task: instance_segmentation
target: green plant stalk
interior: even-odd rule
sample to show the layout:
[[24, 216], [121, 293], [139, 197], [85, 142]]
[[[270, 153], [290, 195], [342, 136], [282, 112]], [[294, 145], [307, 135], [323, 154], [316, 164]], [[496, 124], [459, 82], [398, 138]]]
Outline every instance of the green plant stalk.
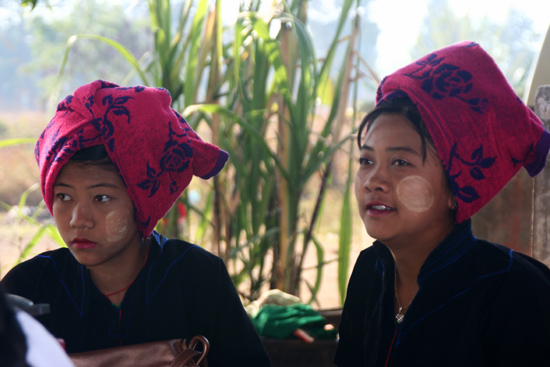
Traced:
[[[351, 200], [351, 185], [353, 178], [352, 171], [351, 171], [353, 159], [351, 153], [348, 163], [348, 176], [346, 184], [346, 189], [344, 195], [340, 220], [339, 242], [338, 255], [338, 285], [341, 303], [343, 306], [347, 285], [347, 280], [350, 258], [352, 229]], [[353, 139], [350, 139], [350, 152], [353, 148]]]
[[207, 0], [199, 0], [189, 36], [190, 37], [189, 50], [186, 65], [184, 92], [184, 103], [188, 105], [196, 103], [196, 93], [199, 87], [199, 83], [201, 79], [202, 66], [199, 62], [199, 53], [204, 40], [201, 38], [201, 34], [207, 11]]
[[[206, 33], [211, 33], [206, 38], [212, 38], [210, 69], [207, 91], [206, 103], [213, 104], [218, 104], [219, 100], [220, 72], [221, 65], [222, 45], [221, 41], [222, 33], [220, 11], [220, 0], [216, 0], [215, 6], [207, 23]], [[212, 236], [213, 248], [217, 248], [218, 253], [224, 260], [228, 264], [230, 247], [228, 242], [226, 242], [225, 251], [222, 250], [221, 240], [222, 222], [225, 223], [226, 210], [222, 199], [224, 195], [221, 176], [215, 176], [213, 180], [214, 196], [214, 202], [213, 211], [214, 235]], [[220, 122], [220, 115], [214, 114], [210, 125], [212, 132], [212, 143], [219, 146]], [[226, 238], [229, 236], [226, 229]], [[212, 25], [208, 26], [212, 21]]]
[[316, 267], [317, 271], [315, 282], [313, 287], [309, 287], [311, 295], [308, 304], [310, 304], [315, 301], [321, 286], [323, 272], [323, 268], [325, 264], [324, 257], [324, 250], [322, 244], [314, 237], [312, 237], [312, 241], [315, 245], [317, 256], [317, 263]]
[[[292, 134], [287, 151], [289, 152], [288, 157], [292, 157], [291, 161], [286, 161], [288, 168], [284, 167], [277, 173], [286, 179], [285, 184], [289, 187], [286, 191], [289, 202], [289, 211], [286, 217], [289, 224], [294, 226], [297, 222], [300, 198], [303, 188], [310, 178], [328, 159], [343, 142], [339, 143], [332, 147], [326, 146], [325, 139], [332, 130], [326, 127], [323, 131], [324, 136], [317, 140], [315, 154], [307, 151], [311, 134], [310, 126], [306, 123], [314, 109], [315, 93], [311, 93], [311, 87], [305, 87], [312, 84], [315, 91], [317, 83], [317, 74], [314, 70], [315, 61], [312, 57], [313, 53], [307, 51], [313, 48], [303, 41], [308, 37], [296, 37], [300, 45], [300, 64], [295, 64], [301, 67], [301, 82], [295, 94], [288, 88], [291, 84], [280, 50], [286, 48], [275, 45], [269, 37], [266, 26], [258, 19], [251, 17], [253, 27], [259, 38], [263, 41], [262, 45], [267, 52], [270, 64], [274, 66], [274, 86], [269, 90], [280, 90], [288, 112], [287, 119], [280, 120], [286, 122]], [[285, 231], [289, 242], [286, 259], [293, 265], [285, 268], [289, 269], [283, 276], [288, 287], [289, 282], [296, 257], [294, 250], [294, 242], [297, 237], [297, 226], [292, 230]], [[293, 27], [300, 36], [301, 23], [286, 13], [285, 17], [292, 20]], [[330, 124], [334, 120], [335, 112], [329, 118]], [[281, 116], [282, 104], [279, 102], [279, 116]], [[275, 257], [280, 256], [280, 252], [275, 248]], [[283, 140], [279, 130], [279, 141]], [[290, 97], [297, 94], [296, 100]], [[256, 73], [255, 79], [259, 78]], [[304, 163], [306, 170], [304, 174]]]
[[[337, 87], [338, 92], [334, 93], [334, 99], [328, 124], [332, 124], [331, 118], [335, 117], [337, 123], [333, 133], [333, 140], [337, 142], [340, 140], [341, 128], [344, 124], [345, 116], [345, 112], [348, 102], [349, 89], [351, 84], [351, 73], [353, 57], [353, 51], [356, 37], [359, 32], [359, 25], [357, 19], [353, 27], [347, 51], [344, 60], [347, 60], [339, 76]], [[293, 286], [292, 290], [298, 289], [301, 276], [301, 271], [304, 259], [307, 252], [308, 246], [320, 206], [325, 193], [326, 182], [330, 175], [332, 167], [332, 158], [330, 158], [324, 171], [321, 182], [321, 186], [308, 230], [304, 239], [301, 256], [299, 256], [294, 269]]]
[[[350, 139], [348, 171], [345, 196], [342, 208], [341, 219], [342, 217], [339, 242], [338, 282], [340, 301], [340, 305], [344, 305], [347, 287], [350, 262], [351, 244], [352, 242], [351, 233], [353, 233], [353, 224], [351, 210], [350, 195], [353, 177], [351, 169], [353, 161], [355, 143], [355, 139]], [[353, 108], [352, 122], [357, 121], [358, 83], [354, 83], [353, 100], [352, 104]], [[355, 53], [355, 70], [359, 71], [359, 66], [361, 62], [360, 54], [361, 40], [361, 36], [359, 32], [357, 35], [359, 39], [358, 46], [358, 52]], [[359, 28], [359, 17], [354, 23], [355, 27]], [[352, 130], [350, 135], [353, 135], [355, 131], [354, 123], [352, 123]], [[349, 223], [343, 221], [349, 217]], [[344, 231], [348, 231], [349, 235], [345, 235]]]

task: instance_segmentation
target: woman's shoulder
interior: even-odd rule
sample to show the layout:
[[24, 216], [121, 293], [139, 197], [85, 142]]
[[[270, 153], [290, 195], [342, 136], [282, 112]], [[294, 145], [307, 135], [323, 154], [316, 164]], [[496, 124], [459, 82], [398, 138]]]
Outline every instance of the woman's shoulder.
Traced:
[[11, 273], [30, 272], [39, 272], [43, 271], [44, 267], [52, 265], [55, 269], [64, 264], [71, 264], [76, 266], [78, 264], [68, 248], [59, 248], [59, 249], [47, 251], [39, 254], [14, 266], [6, 275], [7, 278]]
[[389, 251], [384, 245], [375, 242], [373, 245], [368, 247], [361, 251], [355, 262], [349, 283], [353, 288], [353, 286], [361, 283], [368, 278], [369, 282], [380, 278], [388, 264], [388, 260], [385, 251]]
[[223, 261], [218, 256], [199, 246], [180, 239], [170, 239], [160, 238], [161, 242], [157, 240], [158, 245], [154, 251], [155, 263], [155, 268], [160, 269], [167, 269], [175, 267], [181, 267], [190, 270], [199, 270], [204, 269], [210, 271], [215, 268], [219, 268]]
[[[13, 267], [2, 279], [1, 284], [7, 291], [22, 295], [22, 293], [31, 291], [39, 287], [39, 283], [49, 282], [54, 278], [59, 278], [61, 274], [74, 274], [73, 270], [78, 271], [79, 265], [67, 248], [61, 248], [55, 250], [44, 252]], [[24, 296], [29, 297], [25, 293]]]
[[474, 247], [474, 251], [479, 268], [489, 270], [496, 275], [500, 275], [509, 281], [516, 283], [521, 287], [525, 286], [525, 282], [529, 282], [530, 285], [534, 284], [538, 284], [550, 290], [550, 268], [541, 262], [527, 255], [515, 251], [505, 246], [499, 244], [495, 244], [484, 240], [477, 240]]
[[387, 247], [379, 241], [375, 241], [371, 246], [369, 246], [360, 252], [355, 265], [366, 266], [372, 266], [376, 265], [377, 267], [382, 268], [386, 266], [393, 261], [391, 253]]
[[214, 292], [220, 287], [220, 281], [224, 284], [230, 281], [223, 262], [220, 258], [201, 247], [182, 240], [174, 239], [164, 241], [160, 246], [153, 244], [149, 254], [150, 259], [146, 270], [148, 279], [148, 287], [158, 288], [162, 284], [170, 284], [170, 287], [165, 287], [162, 289], [168, 289], [172, 287], [177, 287], [190, 294], [207, 291]]
[[202, 259], [219, 260], [219, 257], [210, 252], [204, 248], [200, 246], [183, 240], [177, 239], [166, 239], [161, 246], [160, 253], [161, 257], [171, 258], [172, 259], [180, 257], [185, 258], [189, 257], [195, 259]]

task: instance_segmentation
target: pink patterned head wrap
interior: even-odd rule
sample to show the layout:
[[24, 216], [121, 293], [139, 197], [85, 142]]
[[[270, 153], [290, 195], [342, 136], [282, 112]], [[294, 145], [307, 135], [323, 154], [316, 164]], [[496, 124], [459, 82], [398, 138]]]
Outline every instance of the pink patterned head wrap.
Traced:
[[59, 103], [56, 113], [40, 137], [35, 148], [35, 154], [40, 170], [42, 193], [48, 209], [52, 212], [53, 198], [53, 186], [61, 169], [78, 150], [96, 145], [103, 144], [126, 186], [135, 208], [139, 231], [143, 238], [149, 237], [157, 223], [168, 211], [194, 176], [206, 179], [216, 175], [223, 167], [228, 158], [228, 154], [216, 146], [203, 142], [182, 117], [170, 107], [171, 99], [169, 92], [164, 89], [139, 86], [133, 87], [122, 87], [109, 82], [98, 80], [79, 88]]
[[550, 143], [550, 135], [536, 116], [517, 96], [494, 61], [476, 42], [461, 42], [433, 52], [385, 77], [377, 91], [377, 106], [393, 98], [408, 96], [416, 105], [429, 131], [449, 179], [452, 190], [458, 201], [457, 223], [463, 222], [474, 214], [493, 198], [519, 170], [523, 166], [531, 176], [538, 174], [545, 165]]

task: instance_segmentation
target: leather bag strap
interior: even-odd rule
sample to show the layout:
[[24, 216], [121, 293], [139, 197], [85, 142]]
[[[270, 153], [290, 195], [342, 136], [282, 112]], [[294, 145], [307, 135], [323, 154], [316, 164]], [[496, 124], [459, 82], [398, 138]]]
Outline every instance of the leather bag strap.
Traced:
[[[192, 338], [189, 344], [185, 338], [182, 342], [182, 351], [174, 360], [169, 367], [207, 367], [207, 361], [206, 357], [210, 348], [209, 341], [204, 337], [199, 335]], [[195, 349], [200, 342], [202, 345], [202, 352]]]

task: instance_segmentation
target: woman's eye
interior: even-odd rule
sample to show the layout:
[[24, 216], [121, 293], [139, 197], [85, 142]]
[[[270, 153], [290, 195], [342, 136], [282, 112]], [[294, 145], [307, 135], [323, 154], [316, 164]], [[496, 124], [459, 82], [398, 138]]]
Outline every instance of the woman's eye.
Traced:
[[111, 200], [111, 198], [109, 196], [105, 195], [97, 195], [95, 198], [96, 201], [101, 202], [107, 202]]
[[359, 158], [359, 164], [362, 166], [368, 165], [372, 164], [372, 161], [366, 158]]
[[400, 159], [396, 159], [395, 161], [394, 159], [393, 165], [400, 166], [405, 166], [410, 164], [404, 160]]
[[54, 196], [58, 199], [56, 200], [63, 201], [68, 201], [72, 198], [69, 195], [61, 193], [57, 194]]

